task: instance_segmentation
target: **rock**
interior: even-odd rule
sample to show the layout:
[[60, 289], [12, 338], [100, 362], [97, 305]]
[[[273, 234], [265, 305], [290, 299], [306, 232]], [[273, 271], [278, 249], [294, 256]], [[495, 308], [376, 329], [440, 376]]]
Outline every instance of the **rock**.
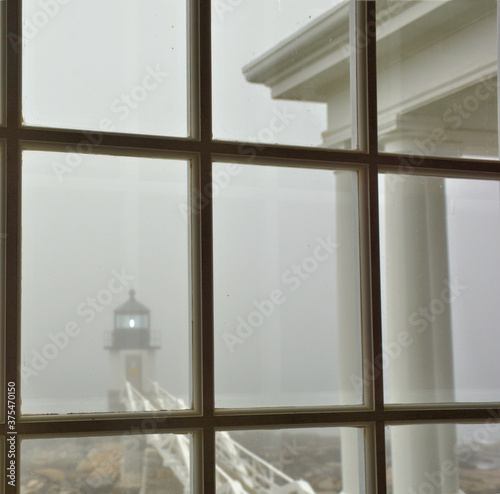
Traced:
[[56, 483], [60, 483], [64, 481], [65, 477], [65, 473], [62, 471], [58, 469], [52, 468], [47, 468], [43, 469], [39, 469], [35, 471], [34, 472], [35, 475], [41, 476], [46, 478], [51, 481]]

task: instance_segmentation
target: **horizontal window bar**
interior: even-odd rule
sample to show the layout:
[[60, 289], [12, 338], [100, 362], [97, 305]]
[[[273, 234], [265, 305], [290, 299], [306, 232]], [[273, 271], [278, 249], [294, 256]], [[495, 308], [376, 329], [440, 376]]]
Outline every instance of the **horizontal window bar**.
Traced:
[[[115, 432], [131, 430], [140, 431], [173, 431], [215, 427], [216, 428], [282, 426], [350, 424], [361, 425], [373, 422], [402, 423], [411, 423], [440, 421], [500, 420], [500, 408], [469, 408], [415, 409], [395, 409], [383, 411], [331, 411], [273, 413], [244, 415], [235, 413], [210, 417], [152, 414], [142, 414], [136, 417], [124, 414], [119, 417], [115, 415], [89, 416], [83, 420], [81, 415], [71, 419], [54, 420], [54, 416], [41, 416], [25, 417], [17, 425], [18, 434], [47, 434], [56, 430], [61, 433], [94, 432], [104, 431]], [[6, 429], [4, 424], [1, 429]]]

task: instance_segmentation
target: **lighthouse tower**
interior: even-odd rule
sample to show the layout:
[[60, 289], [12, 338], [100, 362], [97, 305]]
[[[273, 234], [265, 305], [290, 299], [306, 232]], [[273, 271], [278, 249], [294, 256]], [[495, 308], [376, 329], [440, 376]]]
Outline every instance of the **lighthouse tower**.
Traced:
[[155, 377], [155, 353], [160, 347], [159, 333], [150, 331], [150, 310], [135, 299], [135, 290], [129, 290], [130, 299], [114, 310], [114, 329], [105, 334], [104, 348], [110, 351], [110, 380], [108, 396], [108, 407], [111, 412], [126, 411], [125, 400], [126, 386], [127, 382], [140, 393], [147, 396], [151, 390], [151, 383]]

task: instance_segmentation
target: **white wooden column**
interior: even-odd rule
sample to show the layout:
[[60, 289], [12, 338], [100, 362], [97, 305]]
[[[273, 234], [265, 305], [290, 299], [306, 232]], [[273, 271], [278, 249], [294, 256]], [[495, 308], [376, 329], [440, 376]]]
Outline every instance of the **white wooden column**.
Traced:
[[[386, 376], [390, 401], [398, 403], [424, 402], [454, 402], [454, 381], [450, 300], [443, 300], [442, 293], [449, 281], [448, 246], [446, 223], [446, 195], [444, 179], [414, 175], [399, 175], [396, 180], [390, 177], [385, 178], [384, 236], [385, 272], [386, 287], [384, 292], [386, 311], [385, 322], [388, 344], [395, 342], [404, 330], [410, 335], [410, 344], [397, 346], [401, 355], [388, 358]], [[417, 492], [426, 484], [430, 484], [436, 493], [457, 494], [459, 490], [458, 471], [450, 475], [449, 462], [459, 469], [454, 447], [456, 442], [456, 425], [439, 425], [431, 424], [421, 426], [398, 426], [391, 429], [393, 492], [399, 494]], [[412, 149], [396, 150], [391, 151], [411, 153]]]

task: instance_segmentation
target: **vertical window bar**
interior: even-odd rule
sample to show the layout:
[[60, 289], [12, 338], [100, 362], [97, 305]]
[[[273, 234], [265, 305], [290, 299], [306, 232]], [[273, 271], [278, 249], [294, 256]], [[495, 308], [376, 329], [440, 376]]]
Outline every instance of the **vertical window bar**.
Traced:
[[210, 152], [203, 152], [201, 159], [201, 187], [199, 193], [204, 195], [197, 200], [203, 199], [200, 217], [201, 221], [201, 252], [202, 266], [201, 281], [202, 335], [202, 394], [204, 423], [203, 438], [204, 482], [204, 494], [215, 494], [215, 433], [213, 427], [207, 427], [207, 423], [212, 423], [214, 412], [214, 325], [213, 268], [213, 235], [212, 204], [211, 197], [206, 193], [211, 187], [212, 174]]
[[200, 86], [199, 90], [201, 119], [200, 130], [201, 141], [205, 144], [204, 149], [210, 151], [210, 145], [212, 141], [212, 84], [211, 51], [211, 1], [194, 0], [196, 3], [200, 2], [199, 13], [199, 54]]
[[6, 105], [7, 101], [6, 94], [6, 85], [7, 81], [6, 74], [6, 51], [7, 47], [6, 26], [6, 1], [1, 1], [0, 4], [1, 17], [0, 30], [0, 52], [1, 56], [0, 65], [1, 69], [0, 74], [1, 79], [0, 84], [0, 122], [2, 125], [6, 125]]
[[[368, 152], [368, 122], [367, 77], [367, 48], [368, 42], [366, 34], [367, 30], [367, 2], [363, 0], [353, 0], [351, 4], [350, 16], [351, 70], [351, 80], [355, 80], [355, 90], [351, 97], [356, 109], [354, 117], [357, 125], [353, 125], [357, 130], [358, 147], [360, 151]], [[369, 181], [370, 175], [369, 170], [365, 173], [359, 175], [359, 186], [361, 233], [361, 247], [367, 249], [367, 254], [363, 254], [362, 267], [366, 258], [366, 267], [361, 270], [362, 281], [361, 279], [363, 322], [363, 354], [362, 375], [358, 377], [362, 380], [364, 388], [364, 404], [372, 406], [374, 401], [373, 392], [373, 383], [368, 384], [364, 378], [370, 369], [366, 369], [366, 362], [372, 362], [373, 342], [367, 340], [371, 339], [371, 291], [369, 282], [371, 261], [370, 256], [370, 228], [365, 232], [365, 228], [369, 227], [370, 219], [370, 206], [369, 199], [370, 185]], [[366, 325], [366, 318], [369, 321]]]
[[382, 419], [376, 422], [375, 431], [375, 446], [376, 450], [374, 455], [376, 463], [376, 471], [375, 469], [377, 492], [380, 494], [388, 492], [387, 491], [386, 457], [385, 438], [385, 423]]
[[370, 493], [383, 492], [381, 491], [377, 491], [377, 475], [376, 468], [377, 464], [376, 457], [376, 436], [376, 425], [372, 423], [366, 426], [365, 431], [364, 465], [365, 467], [365, 492]]
[[[379, 219], [378, 186], [378, 147], [377, 116], [376, 45], [376, 2], [371, 0], [366, 2], [367, 9], [365, 33], [362, 37], [366, 39], [367, 57], [367, 107], [369, 142], [369, 190], [371, 266], [372, 300], [372, 333], [374, 352], [375, 357], [382, 354], [381, 307], [380, 264]], [[377, 372], [374, 379], [375, 397], [375, 407], [378, 411], [383, 408], [383, 377], [382, 372]]]
[[199, 210], [201, 225], [201, 258], [202, 262], [201, 283], [202, 337], [202, 408], [204, 417], [203, 440], [203, 481], [205, 494], [215, 494], [216, 487], [215, 482], [216, 475], [215, 464], [215, 432], [213, 427], [214, 403], [214, 339], [213, 254], [213, 237], [212, 198], [210, 193], [212, 185], [212, 161], [211, 157], [212, 127], [211, 28], [211, 1], [200, 1], [200, 44], [199, 48], [200, 86], [200, 134], [202, 145], [200, 179], [200, 191], [195, 191], [197, 204]]
[[[197, 207], [198, 193], [201, 188], [201, 161], [199, 156], [191, 162], [190, 177], [189, 206], [190, 210], [190, 243], [192, 264], [191, 277], [192, 344], [191, 348], [193, 376], [192, 380], [193, 394], [193, 406], [196, 411], [203, 413], [204, 409], [204, 372], [203, 365], [205, 349], [203, 333], [205, 324], [204, 320], [205, 310], [203, 306], [202, 288], [204, 281], [201, 221], [200, 211]], [[201, 75], [207, 68], [202, 66], [204, 61], [200, 40], [202, 35], [201, 30], [203, 13], [200, 0], [187, 1], [189, 29], [188, 34], [189, 77], [188, 81], [189, 109], [189, 123], [190, 137], [195, 140], [200, 140], [202, 131], [201, 117], [202, 113], [202, 90]], [[193, 492], [204, 492], [205, 460], [204, 430], [200, 429], [193, 435], [192, 456], [192, 486]], [[211, 34], [202, 33], [205, 38]], [[203, 93], [204, 100], [208, 94]]]
[[[20, 261], [19, 249], [20, 229], [20, 189], [19, 185], [20, 167], [20, 150], [18, 136], [18, 125], [21, 120], [20, 107], [20, 67], [21, 43], [10, 43], [7, 47], [7, 72], [9, 76], [7, 82], [7, 147], [6, 180], [6, 235], [5, 242], [6, 254], [5, 258], [6, 264], [5, 278], [6, 286], [5, 344], [9, 350], [5, 368], [5, 380], [2, 384], [2, 393], [6, 393], [6, 383], [15, 383], [16, 394], [15, 407], [15, 414], [18, 419], [20, 410], [19, 403], [20, 382], [19, 337], [18, 333], [19, 321], [19, 283]], [[14, 40], [20, 40], [22, 35], [21, 26], [21, 2], [6, 2], [7, 18], [6, 26], [9, 39]], [[9, 479], [4, 474], [4, 489], [6, 494], [16, 492], [16, 487], [9, 484]], [[4, 412], [8, 411], [9, 400], [5, 399], [4, 403], [7, 407]], [[7, 449], [9, 443], [5, 441], [4, 444]], [[15, 460], [20, 460], [17, 453]], [[16, 440], [16, 447], [19, 448], [19, 444]], [[16, 485], [20, 479], [16, 478]]]
[[366, 106], [367, 110], [369, 154], [371, 159], [370, 164], [375, 161], [378, 151], [378, 119], [377, 96], [377, 78], [376, 43], [376, 1], [372, 0], [358, 0], [359, 5], [366, 3], [366, 22], [363, 30], [358, 37], [360, 43], [365, 45], [367, 74], [366, 79], [366, 95], [367, 99]]
[[350, 58], [350, 82], [351, 116], [351, 149], [360, 149], [359, 126], [358, 110], [360, 106], [358, 103], [359, 89], [359, 82], [357, 75], [357, 68], [358, 48], [356, 39], [358, 31], [357, 2], [355, 0], [351, 0], [349, 7], [349, 36]]
[[[190, 234], [191, 270], [190, 276], [191, 288], [191, 314], [192, 322], [191, 331], [192, 335], [191, 354], [191, 363], [192, 377], [191, 381], [193, 397], [193, 409], [199, 413], [203, 411], [203, 378], [202, 359], [203, 351], [202, 298], [201, 294], [202, 278], [201, 224], [199, 211], [196, 206], [197, 197], [196, 193], [200, 190], [201, 176], [200, 159], [196, 158], [191, 161], [190, 168], [189, 197], [190, 225], [189, 230]], [[199, 430], [193, 435], [192, 454], [192, 472], [193, 492], [203, 492], [203, 432]]]
[[[5, 214], [7, 202], [6, 201], [6, 143], [3, 139], [0, 143], [0, 263], [1, 261], [0, 271], [0, 342], [2, 346], [0, 352], [0, 361], [2, 365], [0, 372], [0, 381], [2, 386], [7, 382], [5, 379], [5, 365], [3, 364], [6, 360], [6, 349], [5, 344], [6, 338], [5, 334], [6, 328], [6, 317], [5, 313], [6, 307], [6, 302], [5, 298], [6, 290], [6, 284], [5, 280], [6, 274], [6, 240], [7, 242]], [[4, 393], [0, 393], [0, 424], [4, 424], [6, 418], [5, 399], [6, 397]], [[0, 446], [0, 454], [3, 454], [3, 446]], [[0, 425], [0, 427], [5, 427], [5, 425]]]
[[191, 494], [200, 493], [204, 493], [203, 480], [203, 434], [201, 429], [194, 431], [192, 436], [191, 457], [191, 467], [192, 485]]
[[[373, 378], [375, 405], [375, 412], [382, 412], [384, 408], [383, 381], [383, 373], [381, 368], [375, 372], [374, 364], [382, 354], [381, 299], [379, 208], [378, 179], [378, 119], [377, 96], [376, 30], [376, 1], [368, 0], [366, 4], [366, 12], [362, 35], [358, 37], [358, 43], [364, 43], [366, 60], [366, 102], [368, 130], [369, 194], [370, 222], [371, 285], [373, 354], [371, 374]], [[377, 492], [382, 493], [386, 492], [387, 486], [386, 474], [385, 423], [383, 419], [377, 421], [375, 425], [374, 455], [377, 488]], [[365, 2], [357, 2], [361, 5]]]

